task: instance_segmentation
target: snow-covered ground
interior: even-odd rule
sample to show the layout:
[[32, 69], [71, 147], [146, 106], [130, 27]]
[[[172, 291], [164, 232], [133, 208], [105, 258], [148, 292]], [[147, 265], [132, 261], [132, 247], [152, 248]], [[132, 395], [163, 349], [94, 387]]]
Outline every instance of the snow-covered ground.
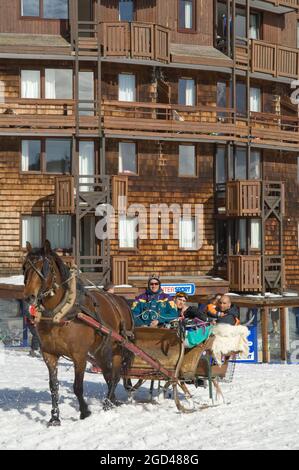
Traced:
[[[51, 402], [48, 387], [48, 376], [46, 367], [41, 359], [29, 358], [26, 352], [14, 351], [0, 352], [0, 449], [74, 449], [127, 450], [137, 449], [148, 450], [159, 449], [163, 450], [242, 449], [299, 449], [299, 365], [237, 365], [233, 384], [222, 384], [225, 396], [230, 403], [188, 415], [180, 414], [171, 399], [155, 403], [148, 402], [147, 386], [142, 388], [136, 395], [136, 401], [108, 412], [102, 411], [102, 402], [106, 389], [102, 376], [85, 373], [85, 396], [93, 413], [86, 421], [80, 421], [77, 402], [72, 390], [73, 366], [65, 360], [61, 360], [59, 371], [60, 385], [60, 408], [62, 420], [61, 428], [47, 428], [46, 424], [50, 416]], [[196, 399], [207, 400], [207, 391], [201, 388], [195, 391]], [[125, 401], [126, 395], [123, 388], [118, 386], [118, 397]]]

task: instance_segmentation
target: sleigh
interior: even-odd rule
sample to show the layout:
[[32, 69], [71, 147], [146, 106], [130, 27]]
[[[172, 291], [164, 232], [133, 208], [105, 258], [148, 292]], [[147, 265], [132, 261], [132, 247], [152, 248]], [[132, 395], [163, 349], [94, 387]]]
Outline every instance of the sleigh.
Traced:
[[[122, 372], [122, 376], [126, 390], [131, 394], [137, 391], [145, 382], [150, 381], [152, 387], [154, 382], [158, 382], [160, 390], [162, 385], [162, 392], [165, 396], [172, 390], [175, 403], [179, 411], [187, 413], [218, 404], [219, 398], [224, 400], [219, 382], [225, 379], [227, 374], [230, 360], [238, 351], [230, 352], [224, 356], [221, 365], [214, 362], [212, 351], [215, 336], [210, 336], [206, 341], [191, 349], [185, 349], [184, 339], [177, 329], [141, 327], [135, 329], [133, 342], [127, 340], [118, 334], [110, 331], [84, 314], [79, 314], [80, 319], [122, 344], [122, 346], [133, 353], [133, 359], [128, 370]], [[188, 388], [189, 384], [198, 386], [199, 382], [209, 389], [209, 399], [207, 403], [196, 405], [192, 399], [192, 395]], [[213, 386], [217, 392], [214, 398]], [[137, 379], [137, 384], [133, 384]]]

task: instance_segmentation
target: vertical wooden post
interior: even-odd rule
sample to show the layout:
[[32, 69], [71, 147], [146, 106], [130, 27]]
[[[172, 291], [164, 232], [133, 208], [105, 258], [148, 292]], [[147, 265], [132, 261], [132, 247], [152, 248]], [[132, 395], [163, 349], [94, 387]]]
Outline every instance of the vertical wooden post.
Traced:
[[269, 308], [261, 308], [261, 318], [262, 338], [262, 343], [263, 359], [263, 363], [269, 363], [270, 359], [269, 348], [268, 331], [269, 317]]
[[288, 309], [286, 308], [281, 308], [280, 311], [280, 335], [281, 355], [281, 360], [283, 361], [287, 361], [287, 321]]

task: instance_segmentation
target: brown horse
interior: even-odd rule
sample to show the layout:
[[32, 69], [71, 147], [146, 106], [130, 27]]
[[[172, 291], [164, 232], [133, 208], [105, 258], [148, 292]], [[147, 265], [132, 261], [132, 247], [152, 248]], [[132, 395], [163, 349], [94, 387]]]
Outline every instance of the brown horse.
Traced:
[[[79, 297], [77, 285], [76, 299], [70, 300], [69, 292], [73, 281], [71, 272], [51, 248], [50, 244], [47, 240], [41, 250], [34, 250], [27, 244], [27, 255], [23, 266], [24, 272], [24, 298], [30, 305], [34, 305], [41, 314], [41, 318], [36, 321], [36, 327], [40, 340], [43, 357], [49, 371], [50, 387], [52, 399], [52, 408], [50, 426], [60, 425], [58, 400], [59, 385], [57, 373], [58, 358], [65, 356], [73, 360], [75, 371], [74, 392], [78, 399], [81, 420], [91, 415], [83, 396], [83, 382], [88, 354], [92, 354], [101, 368], [108, 387], [108, 393], [104, 403], [104, 409], [108, 409], [117, 403], [115, 395], [115, 390], [120, 378], [122, 367], [129, 366], [130, 359], [121, 346], [110, 338], [101, 336], [92, 328], [76, 318], [76, 314], [80, 312], [94, 314], [102, 324], [126, 337], [132, 335], [133, 323], [131, 312], [125, 300], [114, 295], [94, 290], [90, 291], [81, 287]], [[70, 314], [74, 317], [69, 321], [60, 320], [56, 325], [53, 321], [53, 316], [58, 314], [59, 319], [59, 311]]]

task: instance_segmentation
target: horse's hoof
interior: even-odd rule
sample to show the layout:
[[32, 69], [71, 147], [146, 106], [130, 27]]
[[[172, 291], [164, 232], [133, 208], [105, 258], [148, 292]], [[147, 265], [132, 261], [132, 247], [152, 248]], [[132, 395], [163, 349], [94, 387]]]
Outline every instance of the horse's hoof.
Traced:
[[108, 411], [114, 408], [115, 405], [108, 399], [106, 398], [103, 403], [103, 409], [104, 411]]
[[58, 419], [50, 418], [52, 419], [48, 422], [47, 427], [57, 427], [61, 426], [61, 421]]
[[80, 418], [82, 420], [83, 420], [87, 418], [91, 415], [91, 411], [88, 410], [83, 413], [81, 411]]

